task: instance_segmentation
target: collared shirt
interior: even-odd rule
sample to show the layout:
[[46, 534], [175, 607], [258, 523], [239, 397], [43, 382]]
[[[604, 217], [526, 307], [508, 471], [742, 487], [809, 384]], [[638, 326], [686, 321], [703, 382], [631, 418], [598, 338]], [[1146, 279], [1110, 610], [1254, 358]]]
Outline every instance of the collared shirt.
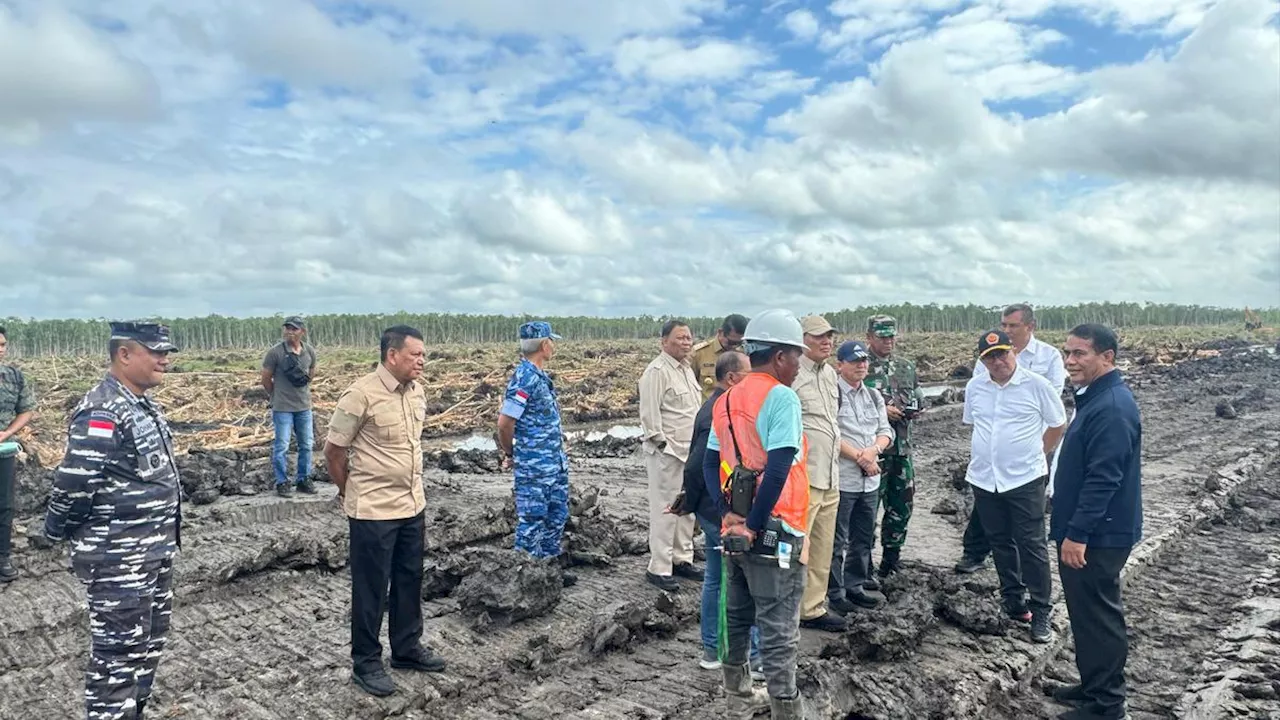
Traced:
[[[861, 382], [856, 389], [840, 377], [838, 384], [840, 395], [838, 422], [842, 440], [859, 449], [875, 446], [876, 438], [882, 436], [893, 439], [893, 434], [882, 395], [869, 389]], [[859, 465], [851, 459], [839, 457], [839, 488], [841, 492], [870, 492], [878, 489], [880, 485], [880, 475], [866, 476]]]
[[181, 486], [173, 449], [173, 436], [159, 408], [147, 397], [137, 395], [110, 373], [98, 386], [90, 390], [71, 414], [65, 457], [55, 473], [47, 507], [44, 533], [51, 538], [72, 540], [72, 560], [79, 564], [125, 567], [138, 562], [173, 558], [179, 546]]
[[716, 336], [693, 346], [690, 356], [690, 364], [700, 385], [704, 400], [710, 397], [715, 387], [715, 366], [720, 355], [727, 351], [720, 343]]
[[0, 432], [13, 423], [17, 416], [35, 409], [35, 400], [33, 387], [18, 368], [6, 365], [0, 365]]
[[697, 413], [703, 401], [701, 390], [692, 370], [688, 364], [677, 360], [663, 351], [646, 367], [639, 381], [640, 422], [643, 434], [643, 444], [646, 452], [668, 454], [684, 463], [687, 459]]
[[327, 441], [348, 449], [349, 461], [344, 510], [350, 517], [359, 520], [393, 520], [413, 517], [425, 509], [421, 437], [425, 413], [425, 396], [422, 386], [416, 382], [401, 384], [381, 363], [375, 371], [358, 379], [342, 394], [330, 419]]
[[1059, 392], [1044, 377], [1018, 366], [1009, 382], [1002, 387], [988, 377], [973, 377], [966, 385], [963, 422], [973, 426], [970, 461], [966, 478], [968, 482], [987, 491], [997, 493], [1012, 490], [1047, 474], [1048, 470], [1043, 447], [1044, 429], [1064, 426], [1067, 417]]
[[519, 480], [554, 479], [567, 472], [567, 460], [564, 452], [561, 414], [553, 382], [545, 372], [527, 358], [523, 358], [513, 372], [506, 390], [500, 413], [516, 420], [513, 441], [514, 476]]
[[801, 401], [804, 432], [809, 441], [809, 450], [807, 466], [810, 486], [819, 489], [830, 489], [836, 484], [838, 475], [839, 426], [837, 421], [838, 395], [837, 383], [838, 377], [834, 369], [825, 363], [817, 363], [805, 355], [801, 355], [799, 372], [792, 386]]
[[[1039, 340], [1032, 335], [1027, 345], [1017, 356], [1017, 365], [1026, 369], [1047, 379], [1054, 388], [1061, 392], [1068, 380], [1063, 357], [1060, 351], [1051, 345]], [[982, 362], [977, 360], [974, 371], [974, 377], [985, 377], [989, 374]]]

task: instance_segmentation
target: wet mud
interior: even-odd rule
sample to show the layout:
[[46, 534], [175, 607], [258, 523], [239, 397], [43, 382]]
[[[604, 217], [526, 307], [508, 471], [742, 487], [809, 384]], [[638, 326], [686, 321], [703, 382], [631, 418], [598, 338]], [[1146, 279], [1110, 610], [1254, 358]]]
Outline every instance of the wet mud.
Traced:
[[[665, 593], [646, 583], [648, 501], [644, 468], [630, 437], [588, 441], [586, 433], [570, 444], [571, 514], [564, 544], [579, 583], [563, 588], [558, 563], [531, 560], [512, 550], [514, 518], [510, 476], [490, 468], [488, 456], [468, 459], [454, 451], [450, 470], [436, 456], [426, 464], [427, 530], [424, 639], [451, 663], [442, 675], [391, 670], [400, 690], [389, 699], [370, 698], [350, 684], [347, 524], [326, 482], [317, 496], [282, 499], [264, 491], [271, 477], [265, 450], [191, 454], [183, 460], [184, 486], [194, 501], [186, 508], [172, 639], [158, 676], [156, 706], [165, 718], [709, 718], [723, 715], [718, 673], [698, 668], [700, 584], [681, 579], [679, 592]], [[1276, 457], [1280, 444], [1279, 361], [1266, 354], [1224, 350], [1221, 355], [1173, 366], [1138, 367], [1131, 378], [1144, 415], [1144, 490], [1147, 538], [1136, 552], [1127, 598], [1135, 640], [1131, 658], [1134, 717], [1269, 717], [1277, 685], [1277, 569], [1280, 565]], [[1064, 612], [1055, 617], [1056, 644], [1039, 645], [1001, 615], [994, 569], [960, 577], [951, 572], [972, 501], [962, 479], [969, 441], [956, 404], [936, 404], [918, 424], [917, 503], [899, 573], [884, 582], [885, 606], [852, 614], [850, 629], [841, 635], [802, 631], [798, 675], [808, 718], [1042, 718], [1061, 710], [1044, 699], [1045, 688], [1071, 679], [1070, 639]], [[42, 548], [31, 541], [47, 489], [48, 473], [24, 465], [19, 494], [18, 580], [0, 589], [0, 717], [76, 717], [87, 642], [83, 589], [67, 569], [66, 547]], [[1240, 404], [1235, 420], [1219, 419], [1215, 407], [1222, 400]]]

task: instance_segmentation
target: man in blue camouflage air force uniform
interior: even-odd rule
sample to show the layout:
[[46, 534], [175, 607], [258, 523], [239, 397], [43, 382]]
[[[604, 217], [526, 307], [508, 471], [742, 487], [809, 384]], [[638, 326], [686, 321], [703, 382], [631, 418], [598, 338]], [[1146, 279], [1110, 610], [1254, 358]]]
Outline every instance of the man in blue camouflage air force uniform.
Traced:
[[[518, 521], [514, 546], [538, 558], [560, 557], [562, 534], [569, 515], [569, 485], [559, 405], [553, 383], [543, 368], [555, 353], [555, 341], [561, 339], [546, 321], [532, 321], [519, 326], [521, 360], [514, 370], [506, 390], [498, 421], [498, 443], [504, 454], [503, 469], [514, 468], [514, 491]], [[567, 586], [575, 581], [574, 575], [566, 572], [563, 580]]]
[[149, 698], [170, 623], [172, 603], [172, 564], [179, 545], [180, 488], [171, 432], [160, 410], [144, 393], [161, 384], [174, 347], [167, 327], [151, 323], [112, 322], [109, 347], [110, 367], [107, 376], [83, 398], [71, 415], [66, 454], [56, 473], [49, 499], [44, 533], [52, 540], [71, 540], [71, 570], [87, 586], [91, 653], [85, 677], [85, 705], [87, 720], [139, 719]]

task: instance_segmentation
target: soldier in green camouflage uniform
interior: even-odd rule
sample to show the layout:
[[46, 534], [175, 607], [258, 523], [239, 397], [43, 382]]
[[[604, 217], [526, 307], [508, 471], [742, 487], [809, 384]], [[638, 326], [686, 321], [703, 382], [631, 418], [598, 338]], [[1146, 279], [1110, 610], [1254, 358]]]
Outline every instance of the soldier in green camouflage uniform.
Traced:
[[923, 392], [920, 388], [914, 362], [893, 353], [896, 337], [896, 319], [885, 314], [869, 317], [867, 337], [871, 356], [868, 375], [863, 384], [881, 391], [896, 438], [881, 456], [882, 479], [881, 490], [881, 504], [884, 508], [881, 530], [882, 558], [878, 572], [882, 578], [898, 570], [900, 551], [905, 542], [908, 524], [913, 510], [914, 490], [914, 471], [911, 455], [911, 421], [924, 410]]
[[[9, 582], [17, 578], [17, 573], [10, 560], [12, 523], [15, 503], [16, 467], [17, 454], [20, 448], [15, 439], [16, 434], [33, 418], [35, 403], [33, 388], [18, 368], [0, 363], [0, 583]], [[8, 343], [6, 329], [0, 326], [0, 362], [5, 358]]]

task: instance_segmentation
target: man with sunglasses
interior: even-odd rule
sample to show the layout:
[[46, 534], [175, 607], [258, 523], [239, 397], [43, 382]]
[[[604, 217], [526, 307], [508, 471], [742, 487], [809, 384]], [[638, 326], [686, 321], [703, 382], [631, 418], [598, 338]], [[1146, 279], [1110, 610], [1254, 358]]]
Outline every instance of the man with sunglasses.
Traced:
[[990, 542], [1001, 587], [1005, 612], [1014, 620], [1031, 623], [1032, 640], [1043, 643], [1051, 641], [1051, 574], [1044, 535], [1045, 495], [1049, 469], [1045, 457], [1058, 444], [1066, 427], [1066, 415], [1059, 391], [1043, 377], [1020, 366], [1008, 334], [993, 329], [979, 337], [977, 355], [987, 372], [970, 380], [966, 388], [962, 422], [972, 426], [971, 455], [965, 478], [973, 488], [975, 507]]
[[694, 346], [691, 351], [690, 363], [702, 390], [703, 402], [709, 399], [715, 390], [716, 382], [715, 372], [717, 360], [723, 353], [738, 350], [741, 346], [748, 319], [740, 314], [731, 314], [725, 318], [715, 337], [704, 341]]

